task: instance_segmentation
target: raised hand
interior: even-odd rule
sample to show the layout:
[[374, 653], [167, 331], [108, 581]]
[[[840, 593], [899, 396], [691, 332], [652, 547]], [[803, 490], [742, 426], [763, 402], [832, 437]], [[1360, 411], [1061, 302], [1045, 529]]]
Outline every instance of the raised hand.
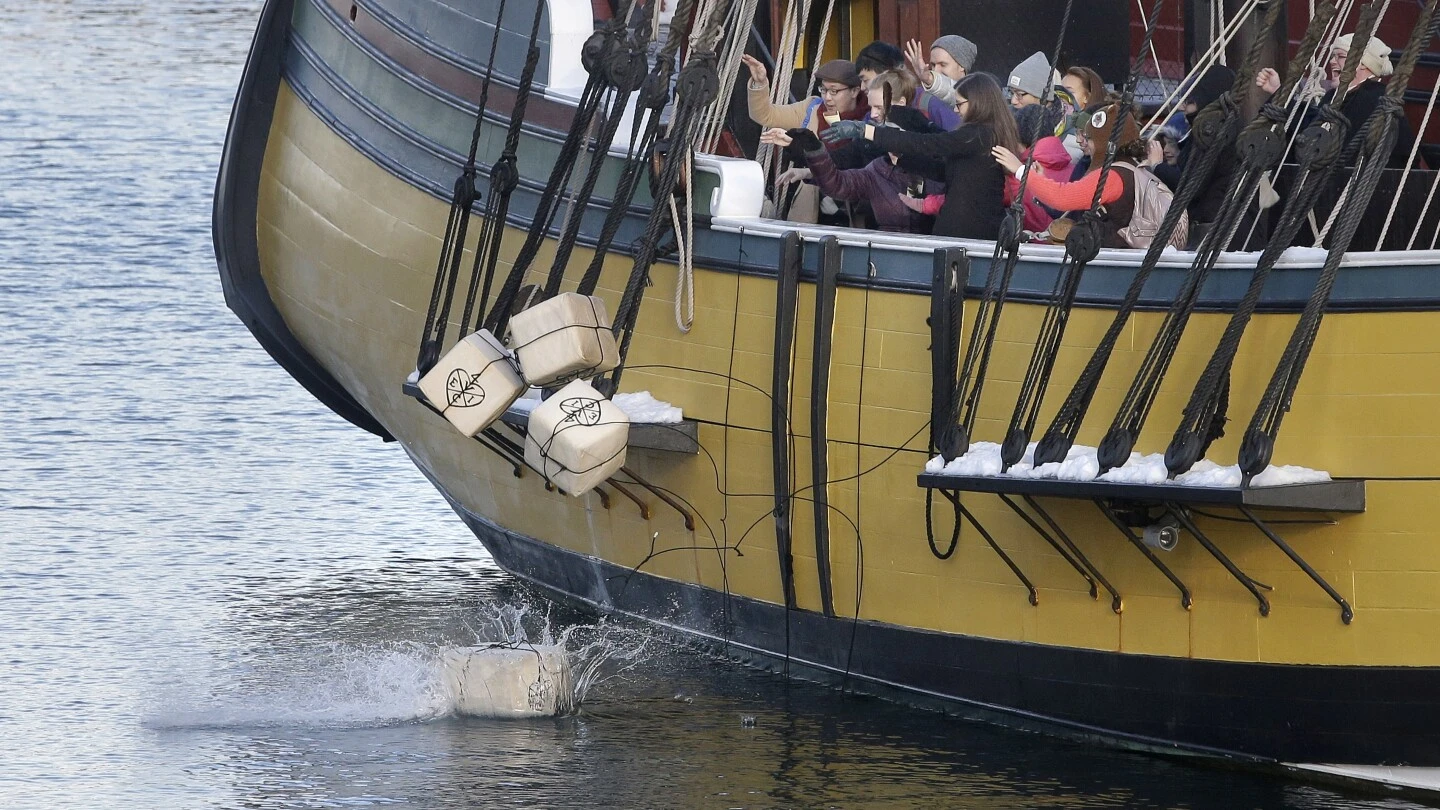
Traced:
[[923, 85], [928, 86], [933, 83], [933, 76], [929, 68], [928, 55], [919, 40], [911, 39], [905, 44], [904, 51], [906, 59], [913, 73], [921, 79]]
[[1165, 162], [1164, 148], [1158, 139], [1152, 139], [1147, 142], [1147, 156], [1143, 164], [1149, 168], [1153, 168]]
[[1256, 86], [1268, 93], [1272, 94], [1278, 91], [1281, 85], [1281, 80], [1279, 74], [1275, 69], [1267, 67], [1258, 72], [1255, 82]]
[[760, 136], [760, 142], [781, 147], [786, 147], [790, 146], [793, 140], [786, 130], [781, 128], [770, 128], [762, 132]]
[[821, 134], [820, 138], [829, 144], [836, 144], [848, 140], [864, 138], [864, 124], [858, 121], [850, 120], [843, 120], [832, 124]]
[[741, 62], [749, 71], [752, 83], [759, 85], [768, 85], [768, 75], [767, 70], [764, 64], [754, 57], [744, 53], [741, 57]]
[[818, 136], [810, 130], [805, 128], [795, 128], [787, 131], [786, 136], [795, 148], [803, 152], [814, 152], [823, 148], [823, 144]]

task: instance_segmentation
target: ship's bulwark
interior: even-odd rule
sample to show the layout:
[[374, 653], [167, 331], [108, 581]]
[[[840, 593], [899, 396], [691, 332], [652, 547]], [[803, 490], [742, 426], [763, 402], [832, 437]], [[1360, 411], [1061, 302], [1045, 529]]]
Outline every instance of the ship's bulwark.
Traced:
[[[1435, 482], [1370, 481], [1365, 514], [1338, 517], [1336, 525], [1283, 525], [1285, 535], [1357, 609], [1355, 624], [1343, 625], [1336, 604], [1252, 527], [1210, 520], [1204, 526], [1243, 570], [1274, 587], [1271, 615], [1262, 619], [1253, 598], [1195, 543], [1184, 543], [1164, 559], [1194, 591], [1194, 609], [1182, 609], [1176, 591], [1086, 503], [1055, 503], [1055, 515], [1125, 599], [1122, 614], [1091, 598], [1084, 581], [991, 495], [966, 495], [970, 507], [1041, 590], [1038, 606], [979, 538], [967, 530], [954, 557], [941, 562], [926, 548], [923, 497], [914, 480], [924, 461], [929, 399], [928, 300], [921, 295], [843, 287], [838, 298], [828, 426], [833, 584], [839, 619], [821, 619], [810, 511], [798, 490], [795, 522], [798, 611], [783, 610], [772, 520], [770, 403], [773, 279], [700, 268], [696, 273], [697, 327], [684, 336], [670, 323], [675, 267], [657, 266], [624, 378], [627, 390], [648, 389], [701, 421], [698, 457], [632, 450], [631, 468], [681, 497], [698, 518], [695, 532], [658, 500], [648, 520], [629, 501], [549, 494], [536, 474], [515, 478], [512, 467], [400, 392], [400, 383], [413, 368], [447, 204], [381, 166], [285, 83], [278, 94], [260, 176], [256, 233], [264, 286], [301, 346], [405, 446], [507, 568], [565, 595], [735, 642], [747, 648], [938, 699], [958, 700], [1150, 744], [1288, 760], [1439, 764], [1440, 668], [1440, 562], [1433, 550]], [[1363, 477], [1434, 476], [1439, 443], [1429, 419], [1439, 394], [1440, 330], [1430, 313], [1349, 313], [1328, 319], [1276, 459]], [[1007, 309], [978, 435], [999, 436], [1043, 310], [1018, 304]], [[1264, 314], [1254, 322], [1237, 365], [1232, 403], [1255, 402], [1294, 318]], [[1154, 423], [1177, 411], [1224, 324], [1223, 315], [1199, 315], [1173, 366]], [[1092, 413], [1112, 413], [1161, 317], [1142, 312], [1126, 332]], [[1056, 386], [1068, 386], [1111, 319], [1106, 309], [1077, 310], [1058, 365]], [[795, 391], [808, 391], [812, 287], [802, 285]], [[797, 481], [808, 481], [808, 401], [798, 395], [792, 405]], [[630, 263], [618, 255], [609, 261], [600, 293], [614, 306]], [[1153, 424], [1139, 446], [1162, 447], [1171, 425]], [[1211, 449], [1216, 458], [1234, 458], [1235, 435]], [[751, 256], [777, 248], [758, 236], [744, 246]], [[1093, 444], [1106, 419], [1097, 416], [1081, 438]], [[520, 233], [508, 232], [502, 258], [513, 257]], [[948, 536], [950, 514], [937, 512], [937, 531]]]

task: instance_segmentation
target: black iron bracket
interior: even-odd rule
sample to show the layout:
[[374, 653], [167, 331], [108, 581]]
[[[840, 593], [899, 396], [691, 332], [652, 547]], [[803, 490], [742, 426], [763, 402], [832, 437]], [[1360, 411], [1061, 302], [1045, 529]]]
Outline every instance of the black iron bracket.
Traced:
[[1166, 513], [1172, 516], [1243, 586], [1257, 599], [1260, 616], [1268, 616], [1270, 612], [1269, 600], [1262, 591], [1273, 591], [1272, 587], [1256, 580], [1240, 570], [1230, 558], [1226, 555], [1197, 527], [1187, 510], [1174, 503], [1165, 503]]
[[1117, 614], [1123, 611], [1123, 600], [1118, 592], [1061, 528], [1051, 515], [1029, 495], [1021, 496], [1027, 505], [1038, 514], [1048, 527], [1048, 530], [1040, 525], [1006, 495], [1002, 494], [1001, 499], [1064, 558], [1073, 567], [1088, 581], [1091, 599], [1098, 599], [1097, 582], [1111, 595], [1111, 610]]
[[1004, 562], [1027, 589], [1029, 593], [1028, 599], [1032, 606], [1038, 605], [1038, 593], [1035, 587], [1007, 553], [998, 544], [993, 537], [964, 505], [960, 503], [957, 494], [952, 501], [961, 513], [982, 536], [992, 549]]
[[673, 497], [662, 489], [648, 482], [628, 467], [622, 466], [620, 472], [630, 477], [634, 482], [648, 491], [675, 510], [682, 516], [687, 531], [695, 531], [695, 521], [690, 512]]
[[1116, 513], [1113, 507], [1101, 499], [1095, 499], [1094, 503], [1106, 517], [1179, 591], [1181, 596], [1181, 604], [1188, 612], [1194, 604], [1189, 587], [1173, 573], [1134, 532]]
[[1353, 621], [1354, 612], [1348, 601], [1261, 519], [1245, 506], [1239, 506], [1241, 513], [1298, 566], [1338, 604], [1341, 609], [1341, 618], [1343, 623], [1348, 625]]

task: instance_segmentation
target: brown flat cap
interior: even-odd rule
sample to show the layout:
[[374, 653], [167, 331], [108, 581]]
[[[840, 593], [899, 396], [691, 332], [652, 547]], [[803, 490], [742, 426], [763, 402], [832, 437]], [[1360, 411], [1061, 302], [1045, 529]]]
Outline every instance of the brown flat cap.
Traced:
[[861, 83], [861, 78], [855, 68], [852, 61], [840, 59], [836, 59], [827, 62], [816, 70], [815, 75], [820, 81], [830, 81], [840, 83], [850, 87], [859, 87]]

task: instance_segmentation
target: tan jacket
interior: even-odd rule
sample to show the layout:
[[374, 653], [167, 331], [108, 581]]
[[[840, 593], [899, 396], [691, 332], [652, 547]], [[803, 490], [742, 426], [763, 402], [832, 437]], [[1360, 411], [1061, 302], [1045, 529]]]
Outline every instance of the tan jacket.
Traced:
[[[757, 88], [747, 82], [747, 98], [750, 118], [763, 128], [777, 128], [788, 129], [800, 127], [804, 121], [807, 108], [819, 99], [812, 96], [800, 101], [783, 105], [776, 105], [770, 100], [768, 87]], [[788, 214], [789, 221], [814, 224], [818, 218], [820, 194], [818, 188], [812, 184], [806, 183], [797, 192]], [[818, 105], [806, 128], [818, 134], [822, 111]]]

